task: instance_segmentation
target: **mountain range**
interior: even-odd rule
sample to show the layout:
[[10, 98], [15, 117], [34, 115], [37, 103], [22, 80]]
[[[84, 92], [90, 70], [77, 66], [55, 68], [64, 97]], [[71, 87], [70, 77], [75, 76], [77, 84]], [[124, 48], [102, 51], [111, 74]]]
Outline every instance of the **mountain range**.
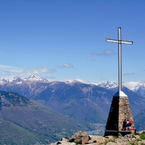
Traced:
[[[49, 80], [33, 75], [25, 78], [16, 77], [10, 80], [4, 79], [0, 79], [0, 90], [8, 92], [15, 92], [21, 95], [22, 95], [30, 101], [35, 103], [42, 104], [43, 112], [45, 109], [44, 105], [52, 111], [50, 114], [56, 114], [61, 115], [65, 118], [70, 119], [69, 123], [71, 123], [67, 126], [68, 130], [65, 133], [69, 135], [69, 132], [71, 135], [71, 128], [77, 129], [88, 130], [92, 131], [92, 125], [101, 124], [105, 124], [108, 116], [109, 110], [113, 95], [117, 92], [117, 84], [114, 82], [107, 82], [95, 84], [84, 83], [76, 80], [72, 81], [47, 81]], [[145, 109], [145, 96], [143, 95], [144, 89], [143, 83], [137, 86], [136, 85], [136, 89], [131, 89], [127, 88], [124, 83], [123, 87], [123, 91], [128, 95], [131, 108], [134, 117], [138, 115], [141, 117], [137, 117], [142, 119], [140, 111]], [[54, 132], [53, 136], [49, 136], [50, 141], [55, 140], [60, 137], [58, 134], [62, 128], [57, 127], [57, 128]], [[78, 125], [74, 127], [74, 122], [78, 122], [79, 126]], [[39, 119], [42, 117], [42, 122], [46, 122], [41, 115]], [[64, 120], [58, 119], [63, 125]], [[31, 120], [35, 120], [33, 114]], [[140, 125], [138, 123], [137, 128], [140, 129]], [[62, 130], [59, 134], [64, 135]], [[54, 127], [55, 125], [53, 124], [50, 130]], [[45, 124], [44, 126], [49, 126], [51, 125]], [[48, 122], [51, 122], [47, 117]], [[57, 116], [57, 115], [55, 117], [56, 121]], [[40, 115], [35, 115], [38, 117]], [[44, 130], [42, 130], [42, 131], [44, 134]], [[55, 138], [53, 137], [55, 133]], [[59, 124], [58, 122], [55, 124]], [[47, 134], [48, 137], [48, 131]], [[9, 105], [12, 106], [14, 105]], [[25, 107], [28, 108], [30, 107]], [[21, 111], [24, 112], [26, 111]], [[48, 115], [43, 115], [46, 116]]]
[[[33, 75], [28, 76], [30, 77], [24, 77], [22, 78], [18, 76], [16, 77], [14, 77], [10, 79], [1, 78], [0, 81], [0, 85], [4, 85], [10, 83], [16, 84], [20, 84], [26, 82], [38, 82], [36, 83], [41, 82], [46, 83], [53, 82], [51, 83], [58, 82], [73, 83], [78, 82], [82, 82], [79, 80], [80, 81], [75, 80], [67, 81], [49, 81], [45, 78], [39, 76]], [[125, 87], [136, 93], [141, 96], [145, 97], [145, 81], [139, 81], [137, 82], [127, 82], [123, 83], [123, 87]], [[105, 88], [110, 90], [111, 89], [116, 89], [117, 91], [117, 83], [113, 81], [105, 81], [107, 82], [93, 83], [89, 83], [87, 84], [92, 84]]]
[[[10, 80], [2, 79], [1, 80], [0, 86], [0, 90], [7, 91], [16, 92], [30, 99], [36, 100], [37, 101], [44, 105], [49, 107], [59, 112], [69, 116], [75, 118], [88, 121], [92, 123], [101, 123], [106, 121], [106, 117], [107, 117], [112, 97], [117, 91], [117, 84], [114, 82], [109, 81], [107, 82], [95, 84], [89, 84], [74, 80], [75, 81], [49, 81], [46, 79], [35, 75], [31, 75], [30, 77], [24, 78], [16, 77]], [[139, 91], [137, 90], [133, 91], [124, 86], [123, 87], [123, 91], [128, 95], [133, 114], [133, 116], [137, 115], [140, 111], [141, 110], [145, 108], [144, 104], [145, 102], [145, 98], [140, 93], [136, 93]], [[137, 88], [140, 90], [141, 86]], [[99, 116], [95, 118], [94, 115]], [[97, 121], [98, 119], [99, 117], [99, 121]], [[78, 109], [80, 110], [75, 110]]]

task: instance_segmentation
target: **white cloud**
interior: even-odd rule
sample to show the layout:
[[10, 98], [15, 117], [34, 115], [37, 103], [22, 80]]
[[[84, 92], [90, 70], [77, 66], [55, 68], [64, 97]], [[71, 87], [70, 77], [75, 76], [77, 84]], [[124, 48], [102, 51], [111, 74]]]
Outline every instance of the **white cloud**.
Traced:
[[73, 65], [66, 63], [62, 65], [64, 66], [62, 67], [73, 68]]
[[124, 73], [123, 76], [135, 75], [134, 74], [134, 73]]
[[39, 75], [40, 74], [45, 74], [43, 73], [47, 74], [52, 73], [56, 71], [55, 69], [50, 69], [42, 67], [38, 67], [30, 69], [27, 69], [25, 70], [21, 68], [10, 66], [4, 65], [0, 65], [0, 76], [5, 78], [8, 77], [10, 78], [16, 76], [24, 77], [28, 75], [34, 75], [32, 74], [36, 75], [35, 74]]
[[104, 54], [105, 53], [106, 54], [110, 54], [111, 55], [116, 53], [110, 50], [105, 50]]
[[5, 65], [0, 65], [0, 68], [16, 68], [18, 67], [14, 67]]
[[93, 56], [99, 55], [97, 53], [93, 51], [93, 52], [90, 53], [90, 55], [95, 55]]
[[99, 55], [103, 55], [103, 56], [116, 54], [116, 53], [110, 50], [105, 50], [105, 51], [101, 53], [97, 53], [94, 51], [90, 53], [90, 55], [99, 56]]
[[28, 69], [23, 71], [22, 73], [29, 74], [27, 75], [36, 74], [48, 73], [52, 73], [56, 71], [55, 69], [51, 69], [40, 67], [35, 67], [37, 68]]
[[15, 67], [4, 65], [0, 65], [0, 73], [4, 75], [5, 74], [9, 75], [7, 74], [13, 74], [22, 72], [24, 70], [21, 68]]
[[124, 73], [126, 74], [123, 74], [123, 76], [127, 76], [131, 74], [128, 73]]
[[20, 72], [24, 69], [16, 67], [15, 67], [4, 65], [0, 65], [0, 69], [3, 70], [8, 71], [8, 70], [12, 72]]

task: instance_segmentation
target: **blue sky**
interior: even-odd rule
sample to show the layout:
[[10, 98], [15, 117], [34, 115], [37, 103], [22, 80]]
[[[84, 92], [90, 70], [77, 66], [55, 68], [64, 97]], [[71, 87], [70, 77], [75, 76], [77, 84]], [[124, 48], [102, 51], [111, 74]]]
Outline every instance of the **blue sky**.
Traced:
[[117, 68], [118, 60], [117, 56], [118, 46], [114, 43], [109, 43], [104, 40], [107, 38], [112, 38], [117, 39], [117, 31], [118, 27], [122, 27], [122, 39], [133, 41], [134, 45], [123, 45], [123, 82], [134, 81], [145, 81], [145, 46], [144, 42], [145, 36], [145, 8], [144, 10], [145, 0], [135, 0], [0, 0], [0, 77], [23, 76], [27, 76], [33, 74], [40, 76], [43, 76], [52, 81], [58, 80], [79, 79], [95, 83], [103, 81], [117, 81]]

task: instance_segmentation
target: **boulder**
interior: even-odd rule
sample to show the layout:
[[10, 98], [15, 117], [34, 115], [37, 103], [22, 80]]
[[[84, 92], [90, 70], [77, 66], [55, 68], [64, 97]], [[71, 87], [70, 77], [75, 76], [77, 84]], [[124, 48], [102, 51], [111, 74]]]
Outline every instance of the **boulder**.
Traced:
[[81, 131], [75, 134], [70, 138], [66, 138], [66, 137], [61, 139], [61, 140], [55, 143], [51, 143], [50, 145], [77, 145], [75, 144], [82, 145], [86, 144], [89, 145], [101, 145], [99, 144], [106, 145], [131, 145], [129, 144], [140, 145], [145, 144], [145, 140], [141, 139], [139, 135], [133, 134], [128, 134], [124, 136], [120, 137], [122, 136], [117, 137], [111, 136], [104, 136], [106, 137], [100, 136], [89, 135], [85, 132], [81, 132]]
[[110, 140], [115, 140], [114, 136], [110, 136], [112, 135], [108, 136], [105, 136], [105, 138], [107, 141]]
[[85, 132], [80, 132], [82, 131], [78, 132], [75, 134], [70, 138], [69, 142], [73, 142], [81, 144], [85, 144], [88, 143], [89, 139], [90, 139], [88, 134]]
[[117, 143], [113, 142], [107, 142], [106, 145], [119, 145]]
[[145, 140], [140, 140], [142, 141], [138, 141], [138, 145], [144, 145], [145, 144]]
[[50, 145], [75, 145], [77, 144], [73, 142], [71, 143], [72, 142], [63, 141], [59, 141], [55, 143], [51, 143]]
[[132, 134], [128, 134], [123, 137], [119, 138], [114, 141], [116, 141], [118, 145], [127, 145], [131, 143], [138, 144], [136, 143], [139, 139], [140, 141], [140, 137], [141, 136]]
[[63, 139], [62, 137], [60, 141], [64, 141], [68, 142], [69, 140], [69, 138], [65, 137]]
[[106, 138], [101, 136], [97, 136], [89, 135], [90, 139], [89, 139], [88, 143], [102, 143], [106, 141]]
[[145, 133], [145, 130], [142, 131], [136, 132], [140, 134]]
[[128, 134], [126, 135], [120, 139], [127, 141], [133, 141], [140, 138], [140, 137], [141, 136], [132, 134]]

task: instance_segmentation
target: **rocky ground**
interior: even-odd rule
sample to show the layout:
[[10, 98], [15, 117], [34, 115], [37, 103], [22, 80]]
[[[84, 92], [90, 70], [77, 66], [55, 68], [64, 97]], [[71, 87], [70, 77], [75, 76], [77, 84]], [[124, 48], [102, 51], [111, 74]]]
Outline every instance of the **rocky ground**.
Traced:
[[65, 145], [78, 145], [82, 144], [93, 145], [145, 145], [145, 131], [140, 131], [142, 132], [139, 132], [135, 134], [128, 134], [124, 136], [117, 137], [113, 136], [108, 136], [102, 137], [104, 136], [97, 136], [89, 135], [85, 132], [79, 132], [75, 134], [70, 138], [66, 138], [66, 137], [61, 139], [61, 140], [55, 143], [51, 143], [50, 145], [60, 145], [58, 144]]

